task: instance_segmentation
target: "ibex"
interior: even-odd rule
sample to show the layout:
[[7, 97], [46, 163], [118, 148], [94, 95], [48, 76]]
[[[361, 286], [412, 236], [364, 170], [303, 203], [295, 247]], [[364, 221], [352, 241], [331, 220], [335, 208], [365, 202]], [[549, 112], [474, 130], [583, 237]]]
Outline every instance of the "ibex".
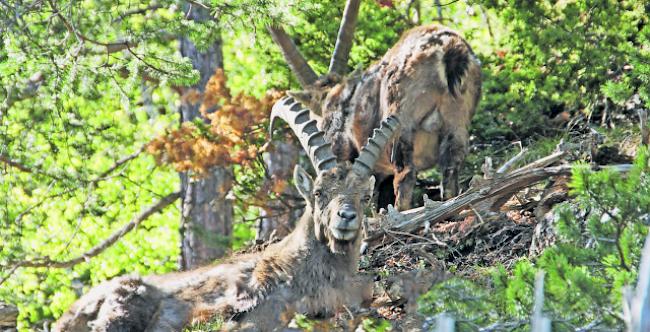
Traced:
[[315, 181], [298, 165], [294, 171], [294, 181], [306, 204], [305, 211], [293, 232], [280, 242], [271, 245], [261, 253], [235, 256], [220, 264], [186, 272], [148, 277], [121, 277], [97, 286], [75, 303], [56, 323], [54, 330], [70, 332], [85, 331], [179, 331], [194, 321], [216, 316], [241, 321], [239, 328], [251, 330], [272, 330], [281, 324], [278, 317], [281, 312], [300, 312], [311, 315], [329, 315], [346, 303], [359, 302], [362, 297], [356, 275], [361, 239], [361, 227], [365, 208], [372, 194], [375, 182], [371, 171], [385, 145], [400, 125], [395, 117], [388, 117], [363, 148], [354, 162], [337, 162], [324, 135], [310, 118], [310, 112], [291, 98], [284, 98], [274, 106], [273, 116], [285, 119], [296, 134], [317, 172]]
[[469, 134], [468, 129], [481, 94], [481, 76], [480, 63], [465, 40], [456, 32], [434, 25], [418, 27], [406, 32], [395, 46], [386, 53], [383, 58], [364, 71], [345, 78], [340, 78], [345, 72], [360, 0], [348, 0], [330, 66], [329, 73], [319, 78], [312, 70], [283, 30], [274, 26], [269, 29], [304, 90], [290, 94], [311, 109], [320, 118], [319, 126], [333, 145], [334, 153], [339, 160], [354, 160], [373, 129], [377, 127], [380, 121], [390, 115], [398, 116], [401, 122], [401, 130], [393, 142], [389, 143], [375, 167], [380, 196], [386, 187], [395, 194], [387, 199], [401, 210], [409, 209], [416, 180], [416, 172], [438, 165], [443, 177], [442, 186], [445, 198], [454, 197], [458, 192], [458, 175], [468, 149]]

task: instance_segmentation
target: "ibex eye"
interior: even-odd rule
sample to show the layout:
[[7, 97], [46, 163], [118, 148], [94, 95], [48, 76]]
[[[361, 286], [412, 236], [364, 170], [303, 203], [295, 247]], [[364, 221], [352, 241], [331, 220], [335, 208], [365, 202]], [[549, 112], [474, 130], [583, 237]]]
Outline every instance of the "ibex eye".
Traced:
[[369, 202], [371, 198], [371, 196], [369, 195], [364, 196], [363, 198], [365, 202]]
[[322, 195], [322, 191], [320, 190], [315, 190], [313, 194], [316, 197], [320, 197]]

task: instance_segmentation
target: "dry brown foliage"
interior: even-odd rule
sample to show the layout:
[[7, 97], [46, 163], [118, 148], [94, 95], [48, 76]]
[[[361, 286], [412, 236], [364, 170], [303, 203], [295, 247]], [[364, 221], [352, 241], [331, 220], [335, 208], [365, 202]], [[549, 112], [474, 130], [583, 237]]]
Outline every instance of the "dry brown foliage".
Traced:
[[265, 130], [271, 109], [276, 100], [282, 97], [283, 93], [276, 91], [270, 91], [261, 99], [240, 93], [233, 97], [227, 85], [227, 78], [222, 69], [217, 69], [206, 85], [204, 94], [196, 89], [190, 89], [181, 96], [182, 102], [196, 105], [200, 103], [199, 108], [204, 124], [197, 122], [185, 122], [178, 129], [172, 130], [154, 139], [147, 144], [146, 150], [155, 157], [158, 164], [171, 164], [177, 171], [192, 171], [197, 175], [205, 174], [211, 167], [238, 164], [246, 165], [255, 159], [262, 152], [259, 146], [265, 137]]

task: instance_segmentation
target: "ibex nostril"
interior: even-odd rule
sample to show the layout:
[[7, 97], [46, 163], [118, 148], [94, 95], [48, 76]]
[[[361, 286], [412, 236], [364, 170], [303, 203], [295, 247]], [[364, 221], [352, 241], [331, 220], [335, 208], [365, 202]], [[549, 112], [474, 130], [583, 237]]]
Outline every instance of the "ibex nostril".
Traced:
[[338, 215], [340, 217], [344, 219], [349, 220], [356, 218], [356, 212], [352, 210], [339, 210]]

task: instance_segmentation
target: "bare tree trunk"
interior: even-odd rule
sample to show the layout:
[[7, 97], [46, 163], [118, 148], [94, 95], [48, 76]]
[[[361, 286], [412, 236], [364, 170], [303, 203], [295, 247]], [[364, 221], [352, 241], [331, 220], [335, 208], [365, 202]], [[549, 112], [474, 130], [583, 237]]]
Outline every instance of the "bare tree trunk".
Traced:
[[16, 331], [17, 322], [18, 310], [14, 305], [7, 304], [0, 302], [0, 331], [6, 332], [11, 332]]
[[[185, 270], [194, 268], [210, 262], [219, 257], [223, 256], [227, 249], [232, 229], [232, 219], [233, 213], [232, 202], [226, 197], [232, 186], [233, 177], [232, 172], [229, 168], [215, 167], [206, 175], [199, 178], [191, 178], [185, 173], [181, 173], [182, 222], [181, 229], [181, 249], [180, 268]], [[206, 84], [217, 68], [223, 68], [223, 59], [221, 47], [221, 39], [217, 41], [205, 51], [199, 51], [187, 36], [179, 39], [181, 54], [191, 60], [195, 69], [200, 72], [200, 81], [191, 88], [203, 94]], [[182, 102], [179, 110], [182, 122], [191, 121], [201, 116], [199, 110], [200, 103], [194, 104], [182, 97]], [[188, 5], [185, 12], [189, 12], [189, 18], [199, 22], [211, 20], [211, 15], [206, 9], [195, 6]]]

